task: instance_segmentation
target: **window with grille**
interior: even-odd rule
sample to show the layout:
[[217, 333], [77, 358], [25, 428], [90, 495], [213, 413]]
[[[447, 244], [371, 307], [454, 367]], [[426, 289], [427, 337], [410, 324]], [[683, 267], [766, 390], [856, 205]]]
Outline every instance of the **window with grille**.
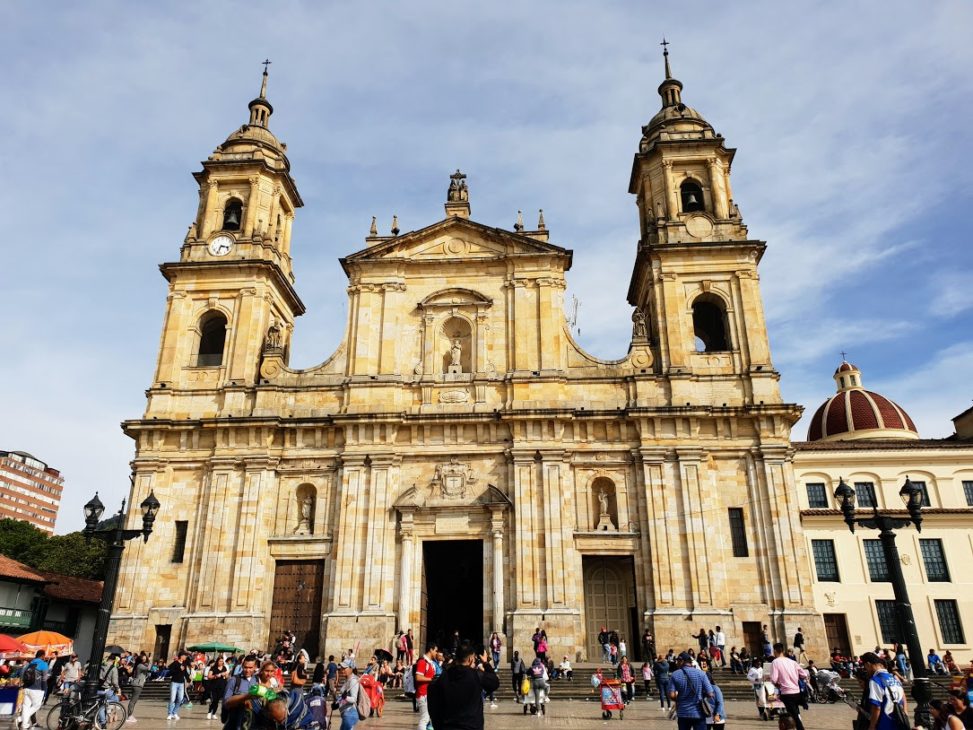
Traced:
[[812, 550], [818, 581], [823, 582], [840, 582], [833, 540], [812, 540]]
[[854, 487], [856, 494], [856, 499], [858, 507], [871, 508], [877, 506], [874, 484], [871, 482], [855, 482]]
[[936, 609], [944, 644], [966, 644], [958, 610], [957, 601], [952, 599], [935, 600]]
[[866, 560], [871, 581], [876, 582], [889, 582], [890, 578], [888, 566], [886, 562], [883, 547], [880, 540], [868, 539], [863, 541]]
[[809, 483], [805, 486], [807, 487], [808, 502], [810, 508], [826, 508], [829, 506], [827, 497], [826, 488], [824, 483]]
[[919, 481], [913, 480], [912, 483], [921, 491], [922, 495], [922, 507], [930, 507], [931, 503], [926, 483], [923, 481]]
[[728, 513], [729, 522], [733, 553], [733, 557], [748, 557], [749, 553], [745, 529], [744, 516], [742, 508], [729, 508]]
[[967, 506], [973, 506], [973, 481], [962, 481], [963, 488]]
[[920, 547], [927, 574], [928, 580], [932, 582], [950, 582], [950, 577], [945, 557], [943, 545], [941, 539], [919, 539]]
[[171, 562], [176, 563], [183, 563], [185, 550], [188, 531], [188, 521], [175, 521], [175, 538]]
[[875, 604], [883, 643], [890, 645], [900, 641], [894, 600], [875, 600]]

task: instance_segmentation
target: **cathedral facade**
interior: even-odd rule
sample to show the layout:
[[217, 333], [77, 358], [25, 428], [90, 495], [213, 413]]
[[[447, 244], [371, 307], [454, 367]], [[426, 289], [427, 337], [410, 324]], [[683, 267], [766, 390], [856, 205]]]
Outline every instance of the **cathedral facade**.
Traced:
[[443, 219], [418, 230], [380, 237], [374, 227], [363, 248], [340, 260], [348, 280], [348, 317], [341, 345], [322, 365], [302, 370], [289, 367], [289, 341], [304, 307], [294, 287], [291, 226], [302, 203], [283, 145], [270, 130], [266, 79], [247, 120], [202, 164], [198, 212], [176, 260], [160, 267], [169, 285], [158, 363], [143, 417], [122, 424], [136, 444], [132, 504], [153, 490], [163, 505], [153, 537], [126, 549], [112, 620], [111, 640], [160, 652], [214, 638], [248, 648], [265, 647], [283, 630], [292, 629], [311, 654], [386, 646], [397, 629], [413, 629], [419, 643], [455, 631], [477, 641], [499, 631], [507, 647], [524, 649], [536, 627], [546, 628], [554, 655], [597, 658], [600, 626], [615, 628], [633, 647], [647, 626], [662, 647], [685, 647], [699, 628], [720, 625], [735, 645], [758, 643], [762, 624], [783, 641], [801, 625], [811, 645], [824, 641], [824, 625], [816, 612], [789, 437], [802, 408], [782, 401], [768, 343], [757, 269], [766, 244], [750, 238], [732, 194], [729, 171], [735, 152], [702, 116], [684, 104], [666, 58], [660, 110], [642, 129], [630, 177], [639, 226], [628, 295], [633, 329], [625, 357], [607, 362], [582, 351], [565, 321], [563, 299], [573, 252], [555, 242], [544, 223], [504, 230], [474, 221], [465, 175], [451, 175]]

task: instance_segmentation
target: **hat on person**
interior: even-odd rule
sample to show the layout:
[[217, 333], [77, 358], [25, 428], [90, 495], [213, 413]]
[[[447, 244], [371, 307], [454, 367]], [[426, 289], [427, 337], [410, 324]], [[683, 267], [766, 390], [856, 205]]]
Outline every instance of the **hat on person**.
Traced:
[[353, 669], [357, 667], [354, 660], [349, 658], [342, 661], [340, 665], [343, 668]]
[[883, 664], [885, 663], [876, 653], [872, 652], [866, 652], [860, 656], [862, 662], [868, 664]]
[[692, 662], [694, 657], [687, 652], [683, 652], [678, 655], [678, 659], [684, 662]]

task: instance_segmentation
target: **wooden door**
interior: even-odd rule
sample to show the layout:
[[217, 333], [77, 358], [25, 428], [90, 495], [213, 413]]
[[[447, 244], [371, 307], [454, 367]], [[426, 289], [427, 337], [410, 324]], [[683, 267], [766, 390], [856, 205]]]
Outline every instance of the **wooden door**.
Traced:
[[826, 648], [826, 652], [816, 652], [820, 655], [829, 654], [832, 650], [836, 649], [844, 656], [852, 656], [848, 632], [846, 614], [831, 614], [825, 613], [823, 616], [828, 644]]
[[278, 636], [286, 630], [292, 631], [296, 636], [296, 649], [305, 649], [313, 661], [318, 653], [319, 644], [324, 567], [324, 560], [281, 560], [276, 563], [270, 631], [268, 646], [273, 647]]
[[761, 639], [762, 635], [760, 622], [743, 622], [742, 625], [744, 640], [747, 648], [753, 657], [764, 657], [764, 652]]
[[155, 625], [156, 635], [156, 639], [153, 651], [156, 659], [164, 661], [166, 664], [170, 662], [169, 650], [172, 625]]
[[610, 631], [615, 630], [626, 641], [631, 657], [632, 647], [637, 646], [641, 638], [632, 624], [631, 609], [635, 607], [633, 571], [631, 558], [583, 556], [583, 565], [585, 601], [586, 648], [588, 661], [601, 661], [602, 649], [597, 640], [601, 627], [605, 626]]

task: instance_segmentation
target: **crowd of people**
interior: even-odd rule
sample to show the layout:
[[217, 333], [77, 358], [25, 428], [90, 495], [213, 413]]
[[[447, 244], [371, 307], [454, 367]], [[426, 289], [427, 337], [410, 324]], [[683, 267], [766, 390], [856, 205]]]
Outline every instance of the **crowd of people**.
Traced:
[[[127, 700], [128, 723], [137, 723], [136, 707], [146, 682], [169, 680], [168, 722], [178, 722], [181, 709], [194, 702], [206, 705], [208, 721], [219, 720], [224, 730], [312, 730], [328, 726], [328, 710], [340, 717], [342, 730], [350, 730], [368, 716], [382, 713], [385, 689], [398, 688], [412, 701], [417, 730], [450, 729], [458, 719], [467, 730], [483, 727], [483, 706], [497, 707], [498, 674], [504, 647], [503, 636], [493, 632], [480, 652], [456, 630], [443, 641], [428, 642], [418, 658], [412, 629], [397, 632], [385, 648], [378, 648], [360, 663], [354, 649], [313, 661], [288, 631], [280, 635], [272, 651], [213, 655], [180, 650], [170, 661], [125, 652], [111, 653], [98, 669], [98, 687], [107, 700]], [[776, 715], [785, 730], [804, 730], [802, 713], [819, 694], [819, 682], [839, 676], [856, 680], [862, 691], [855, 730], [906, 730], [894, 723], [908, 711], [903, 686], [912, 675], [907, 655], [901, 644], [852, 657], [833, 649], [828, 669], [820, 670], [808, 656], [801, 628], [789, 646], [771, 643], [764, 625], [760, 652], [729, 646], [721, 626], [688, 633], [696, 646], [659, 653], [652, 633], [647, 630], [640, 639], [640, 663], [633, 663], [625, 637], [603, 626], [598, 636], [603, 663], [591, 676], [592, 687], [619, 686], [622, 704], [631, 704], [640, 693], [648, 701], [657, 696], [660, 708], [677, 721], [680, 730], [720, 730], [725, 722], [725, 706], [718, 676], [723, 672], [745, 676], [752, 686], [759, 711], [767, 720]], [[21, 674], [24, 680], [24, 700], [20, 717], [21, 730], [32, 730], [38, 710], [53, 696], [77, 694], [89, 673], [76, 654], [39, 653], [29, 662], [0, 665], [0, 674]], [[568, 655], [555, 662], [546, 630], [537, 626], [531, 638], [532, 650], [527, 657], [514, 650], [509, 661], [512, 695], [527, 711], [545, 713], [553, 681], [572, 682], [576, 673]], [[937, 730], [973, 730], [973, 715], [965, 691], [952, 691], [948, 700], [931, 705]], [[960, 674], [958, 665], [948, 650], [942, 657], [931, 649], [926, 660], [932, 674]]]

